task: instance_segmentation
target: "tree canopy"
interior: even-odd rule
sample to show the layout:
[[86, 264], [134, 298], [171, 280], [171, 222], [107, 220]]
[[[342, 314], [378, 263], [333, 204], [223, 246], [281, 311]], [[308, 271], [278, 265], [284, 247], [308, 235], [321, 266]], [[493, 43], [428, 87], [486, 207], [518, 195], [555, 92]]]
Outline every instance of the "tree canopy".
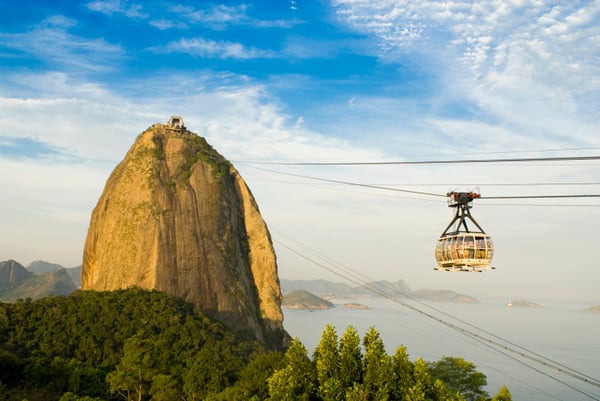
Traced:
[[189, 399], [201, 399], [208, 392], [219, 392], [235, 382], [242, 369], [255, 355], [266, 351], [256, 342], [241, 341], [223, 325], [210, 319], [194, 306], [179, 299], [157, 291], [132, 289], [110, 292], [80, 291], [68, 297], [55, 296], [34, 301], [22, 300], [12, 304], [0, 304], [0, 365], [12, 368], [0, 370], [0, 382], [9, 387], [24, 388], [48, 394], [47, 399], [58, 399], [61, 394], [68, 393], [103, 398], [136, 400], [165, 397], [165, 387]]

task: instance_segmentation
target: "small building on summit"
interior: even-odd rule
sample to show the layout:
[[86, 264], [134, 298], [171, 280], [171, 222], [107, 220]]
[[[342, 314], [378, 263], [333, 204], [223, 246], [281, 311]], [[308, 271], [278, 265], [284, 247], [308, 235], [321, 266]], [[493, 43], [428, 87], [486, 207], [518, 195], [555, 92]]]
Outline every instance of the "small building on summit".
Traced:
[[171, 116], [167, 124], [168, 128], [176, 129], [185, 130], [186, 128], [184, 124], [183, 119], [181, 116]]

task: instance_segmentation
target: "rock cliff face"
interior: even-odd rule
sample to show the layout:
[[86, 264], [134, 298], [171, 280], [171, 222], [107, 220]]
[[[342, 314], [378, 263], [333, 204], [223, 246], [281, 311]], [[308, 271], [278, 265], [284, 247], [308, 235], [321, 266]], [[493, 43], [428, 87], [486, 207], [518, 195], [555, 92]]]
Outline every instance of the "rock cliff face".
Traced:
[[92, 215], [85, 246], [82, 273], [82, 289], [113, 290], [135, 286], [163, 291], [197, 305], [206, 313], [240, 333], [253, 336], [269, 347], [280, 348], [288, 339], [282, 325], [281, 296], [275, 255], [269, 232], [250, 191], [236, 169], [203, 139], [182, 127], [156, 124], [139, 136], [123, 160], [112, 173]]

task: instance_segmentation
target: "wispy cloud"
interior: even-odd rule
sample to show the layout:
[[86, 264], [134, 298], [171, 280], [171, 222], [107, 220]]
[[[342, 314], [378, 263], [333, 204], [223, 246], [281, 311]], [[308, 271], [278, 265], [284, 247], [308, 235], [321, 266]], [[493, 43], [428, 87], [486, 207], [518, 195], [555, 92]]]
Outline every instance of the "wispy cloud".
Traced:
[[43, 27], [59, 27], [67, 29], [75, 26], [79, 23], [75, 20], [62, 15], [52, 15], [43, 20], [40, 25]]
[[223, 27], [227, 25], [236, 25], [244, 21], [249, 19], [246, 13], [248, 6], [242, 4], [235, 6], [217, 5], [206, 8], [196, 8], [189, 6], [178, 5], [171, 7], [170, 11], [184, 19], [190, 22]]
[[478, 108], [478, 117], [489, 122], [502, 121], [504, 126], [529, 136], [552, 136], [587, 142], [594, 139], [593, 127], [600, 116], [600, 100], [597, 95], [600, 90], [600, 40], [600, 1], [563, 3], [559, 5], [546, 1], [525, 1], [501, 2], [490, 0], [474, 2], [448, 1], [368, 0], [336, 0], [334, 4], [340, 17], [356, 30], [369, 34], [377, 40], [380, 58], [402, 60], [408, 56], [421, 58], [421, 64], [432, 70], [445, 90], [439, 92], [456, 98], [447, 101], [471, 103]]
[[145, 19], [150, 16], [146, 13], [142, 12], [143, 8], [142, 4], [137, 4], [124, 0], [97, 0], [85, 4], [88, 9], [108, 15], [121, 14], [129, 18], [141, 19]]
[[295, 18], [287, 19], [263, 19], [252, 16], [249, 12], [251, 7], [245, 4], [234, 5], [216, 4], [201, 6], [192, 6], [179, 4], [147, 2], [143, 5], [125, 0], [97, 0], [86, 3], [86, 7], [90, 10], [110, 16], [118, 15], [137, 20], [144, 20], [151, 26], [160, 30], [179, 29], [187, 29], [194, 26], [203, 26], [216, 31], [225, 30], [232, 26], [249, 26], [255, 28], [281, 28], [286, 29], [305, 22]]
[[548, 2], [500, 2], [489, 0], [475, 2], [449, 1], [427, 1], [415, 2], [407, 0], [379, 0], [371, 1], [335, 0], [334, 4], [339, 15], [356, 29], [374, 34], [379, 40], [383, 50], [398, 47], [413, 51], [416, 45], [431, 45], [436, 41], [461, 47], [466, 60], [478, 67], [482, 65], [476, 61], [490, 60], [499, 47], [515, 39], [520, 39], [534, 43], [540, 40], [545, 42], [557, 40], [556, 46], [563, 46], [565, 42], [577, 39], [581, 40], [590, 33], [598, 32], [598, 15], [600, 4], [594, 0], [583, 6], [578, 3], [555, 6]]
[[17, 158], [26, 158], [35, 159], [47, 156], [55, 156], [61, 154], [61, 150], [49, 144], [48, 144], [33, 138], [18, 138], [0, 135], [0, 157]]
[[183, 38], [177, 41], [170, 42], [164, 46], [151, 48], [151, 50], [160, 53], [185, 53], [197, 57], [227, 59], [244, 59], [267, 58], [272, 58], [276, 56], [274, 52], [253, 48], [249, 48], [240, 43], [233, 42], [208, 40], [203, 38]]
[[190, 25], [204, 25], [216, 30], [223, 30], [230, 26], [237, 26], [241, 25], [250, 26], [256, 28], [289, 28], [304, 22], [295, 18], [289, 19], [263, 19], [254, 17], [250, 13], [251, 9], [248, 5], [244, 4], [233, 6], [221, 4], [207, 7], [199, 8], [189, 6], [177, 5], [167, 10], [172, 13], [175, 20], [184, 21]]
[[22, 54], [32, 56], [47, 63], [63, 67], [68, 67], [86, 70], [108, 70], [116, 58], [122, 56], [124, 52], [120, 46], [108, 43], [103, 38], [87, 38], [71, 34], [67, 28], [77, 25], [74, 20], [56, 15], [43, 20], [39, 25], [28, 31], [12, 33], [0, 32], [0, 39], [4, 48], [19, 52]]
[[179, 20], [173, 20], [162, 18], [157, 19], [153, 19], [149, 21], [149, 25], [150, 25], [160, 30], [179, 29], [183, 29], [187, 28], [187, 24]]
[[362, 31], [369, 32], [379, 38], [379, 44], [383, 53], [393, 48], [401, 48], [410, 49], [423, 38], [428, 27], [428, 21], [416, 12], [420, 7], [415, 3], [408, 1], [390, 1], [386, 0], [368, 1], [334, 0], [333, 4], [337, 9], [338, 14], [352, 26]]

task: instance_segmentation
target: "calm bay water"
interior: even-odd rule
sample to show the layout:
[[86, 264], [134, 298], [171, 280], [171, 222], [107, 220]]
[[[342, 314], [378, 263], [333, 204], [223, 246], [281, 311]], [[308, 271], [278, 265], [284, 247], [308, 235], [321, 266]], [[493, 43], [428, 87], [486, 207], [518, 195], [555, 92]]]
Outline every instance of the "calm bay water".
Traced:
[[[487, 391], [493, 396], [503, 384], [507, 384], [514, 400], [528, 401], [551, 400], [578, 401], [600, 399], [600, 388], [573, 378], [503, 349], [499, 351], [490, 349], [484, 339], [482, 342], [469, 338], [434, 319], [440, 319], [497, 342], [509, 341], [511, 349], [520, 346], [600, 381], [600, 314], [582, 312], [591, 305], [548, 302], [537, 308], [505, 307], [506, 300], [489, 300], [476, 304], [426, 303], [438, 311], [412, 301], [406, 302], [435, 317], [430, 318], [389, 300], [374, 298], [364, 298], [359, 300], [333, 300], [336, 308], [320, 311], [284, 310], [286, 330], [294, 337], [298, 337], [311, 353], [319, 342], [322, 330], [329, 323], [334, 325], [340, 337], [349, 325], [354, 326], [362, 337], [371, 325], [378, 330], [391, 355], [399, 345], [406, 345], [411, 361], [421, 358], [428, 361], [437, 360], [444, 356], [459, 356], [474, 363], [478, 369], [488, 377]], [[369, 306], [368, 310], [344, 308], [344, 302], [357, 302]], [[477, 329], [483, 329], [487, 334]]]

